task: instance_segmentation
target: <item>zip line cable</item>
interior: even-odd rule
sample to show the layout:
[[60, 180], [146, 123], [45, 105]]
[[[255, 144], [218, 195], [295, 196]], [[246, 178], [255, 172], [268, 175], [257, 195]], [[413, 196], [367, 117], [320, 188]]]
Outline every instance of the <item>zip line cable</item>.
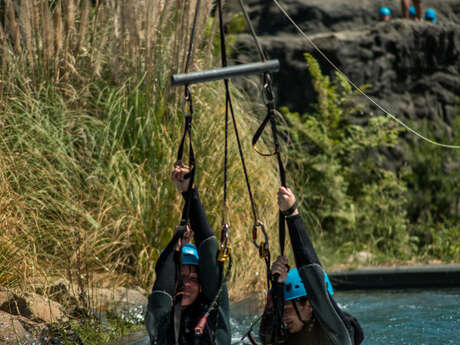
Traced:
[[396, 122], [410, 132], [421, 139], [425, 141], [434, 145], [450, 149], [460, 149], [460, 145], [452, 145], [440, 143], [426, 137], [421, 134], [399, 119], [388, 111], [382, 106], [369, 96], [360, 88], [326, 56], [326, 55], [313, 41], [299, 26], [289, 15], [285, 9], [281, 5], [277, 0], [272, 0], [278, 8], [297, 30], [318, 53], [339, 73], [362, 95], [366, 98], [372, 103], [379, 109], [385, 113], [388, 117]]

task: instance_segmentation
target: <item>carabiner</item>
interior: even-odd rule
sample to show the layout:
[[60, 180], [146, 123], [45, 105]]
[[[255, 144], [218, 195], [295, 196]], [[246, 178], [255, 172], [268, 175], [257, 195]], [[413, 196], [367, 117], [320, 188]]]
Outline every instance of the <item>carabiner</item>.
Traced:
[[[259, 251], [259, 253], [260, 257], [265, 258], [269, 255], [269, 249], [268, 245], [269, 241], [268, 236], [263, 223], [260, 221], [256, 221], [253, 228], [253, 243]], [[265, 242], [261, 242], [259, 245], [257, 242], [257, 228], [260, 227], [262, 232], [264, 236]]]
[[231, 254], [231, 248], [228, 244], [228, 233], [229, 225], [224, 223], [223, 228], [221, 234], [221, 241], [217, 260], [220, 262], [225, 262]]
[[[189, 88], [187, 87], [186, 89], [184, 98], [182, 102], [181, 108], [185, 118], [189, 118], [192, 116], [193, 112], [193, 106], [191, 94]], [[189, 112], [187, 113], [185, 108], [186, 104], [187, 102], [189, 105]]]
[[273, 104], [274, 103], [274, 99], [273, 92], [271, 84], [272, 83], [270, 75], [266, 74], [265, 73], [264, 80], [264, 84], [262, 88], [262, 97], [265, 105]]

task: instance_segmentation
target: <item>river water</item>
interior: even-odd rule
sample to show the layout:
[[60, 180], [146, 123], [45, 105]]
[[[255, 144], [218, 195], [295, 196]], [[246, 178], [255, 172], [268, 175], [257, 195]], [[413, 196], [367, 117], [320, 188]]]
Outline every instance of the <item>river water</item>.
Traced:
[[[364, 345], [460, 345], [460, 289], [426, 290], [412, 290], [405, 290], [337, 292], [334, 296], [336, 300], [343, 309], [356, 317], [362, 326], [365, 334]], [[250, 344], [247, 339], [242, 342], [239, 341], [253, 321], [257, 319], [257, 315], [248, 317], [232, 318], [233, 344]], [[258, 325], [256, 323], [254, 334], [257, 334]]]

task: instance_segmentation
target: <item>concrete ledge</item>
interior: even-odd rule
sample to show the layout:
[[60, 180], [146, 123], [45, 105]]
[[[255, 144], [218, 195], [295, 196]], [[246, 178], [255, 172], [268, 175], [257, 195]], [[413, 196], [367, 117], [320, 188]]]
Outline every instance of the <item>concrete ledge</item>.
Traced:
[[408, 266], [386, 267], [366, 267], [354, 270], [342, 271], [332, 271], [328, 273], [335, 290], [368, 289], [387, 289], [410, 288], [422, 288], [431, 287], [435, 288], [450, 287], [460, 287], [460, 264], [450, 264], [448, 265], [424, 265]]

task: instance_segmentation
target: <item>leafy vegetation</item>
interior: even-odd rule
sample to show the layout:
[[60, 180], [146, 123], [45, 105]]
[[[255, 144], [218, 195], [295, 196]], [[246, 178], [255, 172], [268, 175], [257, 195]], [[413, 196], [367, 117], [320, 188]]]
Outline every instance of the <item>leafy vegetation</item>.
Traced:
[[[290, 149], [290, 168], [295, 186], [302, 198], [304, 217], [309, 220], [310, 227], [316, 231], [317, 239], [327, 247], [337, 249], [347, 255], [364, 250], [390, 258], [406, 258], [412, 253], [413, 243], [407, 232], [408, 221], [406, 215], [407, 197], [405, 184], [392, 172], [384, 169], [382, 165], [383, 158], [378, 148], [396, 145], [399, 131], [385, 117], [376, 117], [366, 120], [357, 104], [351, 87], [339, 73], [333, 81], [321, 73], [319, 66], [312, 56], [306, 54], [306, 60], [318, 98], [314, 113], [301, 115], [284, 110], [284, 114], [288, 122], [287, 130], [292, 141]], [[295, 176], [302, 176], [301, 180]]]
[[[335, 265], [344, 262], [353, 263], [348, 259], [362, 250], [371, 253], [368, 263], [438, 260], [451, 261], [460, 259], [457, 241], [459, 234], [459, 192], [458, 171], [459, 151], [442, 149], [425, 143], [413, 142], [406, 143], [398, 139], [401, 129], [396, 127], [385, 117], [367, 117], [347, 81], [338, 73], [332, 81], [321, 73], [318, 63], [312, 56], [306, 54], [306, 60], [317, 96], [314, 113], [301, 115], [282, 109], [288, 124], [285, 129], [291, 141], [288, 148], [292, 178], [295, 186], [302, 198], [302, 212], [314, 234], [315, 240], [326, 263]], [[387, 159], [382, 153], [396, 145], [403, 145], [409, 159], [404, 168], [393, 170], [384, 167]], [[460, 114], [451, 137], [451, 143], [457, 142]]]
[[[460, 151], [441, 148], [417, 142], [407, 142], [407, 148], [411, 153], [402, 175], [409, 188], [408, 199], [408, 215], [411, 223], [410, 232], [417, 238], [420, 257], [440, 259], [445, 261], [456, 260], [460, 259], [460, 250], [457, 245], [460, 233], [459, 223], [460, 219], [460, 183], [458, 176], [460, 157]], [[451, 145], [456, 143], [460, 137], [460, 111], [452, 128], [454, 128], [448, 141]], [[434, 137], [434, 130], [427, 121], [425, 127], [427, 133]]]

